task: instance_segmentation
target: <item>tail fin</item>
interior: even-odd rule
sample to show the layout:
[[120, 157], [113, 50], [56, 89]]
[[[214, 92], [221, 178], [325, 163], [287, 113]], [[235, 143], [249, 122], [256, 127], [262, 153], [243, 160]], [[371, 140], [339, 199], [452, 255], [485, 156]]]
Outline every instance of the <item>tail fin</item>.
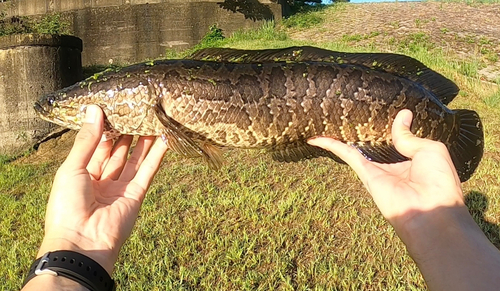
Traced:
[[461, 182], [464, 182], [468, 180], [477, 168], [483, 155], [484, 145], [484, 137], [482, 124], [479, 115], [474, 111], [461, 109], [455, 111], [457, 115], [457, 119], [459, 124], [459, 132], [457, 140], [453, 142], [449, 149], [450, 154]]

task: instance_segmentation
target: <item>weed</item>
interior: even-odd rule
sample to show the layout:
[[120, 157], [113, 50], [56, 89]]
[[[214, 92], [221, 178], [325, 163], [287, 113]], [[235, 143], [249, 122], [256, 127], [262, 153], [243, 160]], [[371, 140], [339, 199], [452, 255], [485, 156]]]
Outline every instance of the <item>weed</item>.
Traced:
[[6, 13], [0, 13], [0, 36], [24, 33], [30, 33], [34, 32], [33, 24], [32, 24], [30, 19], [26, 17], [19, 17], [15, 16], [11, 17], [6, 17]]
[[478, 76], [478, 73], [480, 66], [479, 62], [475, 61], [467, 62], [463, 61], [465, 62], [460, 62], [456, 64], [455, 68], [456, 68], [458, 72], [468, 77], [470, 77], [474, 78]]
[[417, 18], [416, 20], [415, 18], [415, 24], [417, 28], [421, 28], [424, 25], [430, 22], [428, 21], [430, 20], [422, 19]]
[[400, 26], [400, 22], [398, 21], [394, 21], [390, 22], [390, 24], [393, 28], [398, 29]]
[[492, 62], [497, 62], [499, 59], [499, 54], [495, 52], [491, 52], [487, 51], [489, 52], [486, 55], [486, 59]]
[[486, 48], [482, 47], [480, 49], [480, 53], [484, 55], [489, 54], [490, 52], [490, 50]]
[[34, 31], [38, 33], [45, 34], [55, 34], [59, 35], [64, 34], [70, 34], [70, 23], [62, 19], [60, 14], [56, 13], [54, 14], [50, 14], [46, 15], [39, 21], [34, 24]]
[[222, 29], [218, 28], [215, 24], [211, 26], [210, 25], [209, 30], [205, 36], [204, 36], [200, 42], [201, 45], [204, 46], [209, 47], [216, 43], [217, 43], [225, 39], [224, 35], [223, 34]]
[[421, 19], [417, 19], [419, 18], [415, 19], [415, 26], [418, 28], [420, 28], [422, 20], [421, 22]]
[[399, 48], [402, 49], [407, 49], [412, 52], [416, 52], [420, 50], [430, 50], [434, 48], [434, 45], [430, 39], [430, 37], [426, 34], [422, 32], [416, 32], [418, 33], [414, 33], [410, 34], [404, 38], [399, 42]]
[[0, 153], [0, 167], [1, 167], [7, 163], [13, 160], [13, 157], [12, 157], [5, 155], [1, 155]]
[[69, 22], [62, 20], [60, 14], [49, 14], [40, 19], [35, 19], [28, 17], [21, 17], [17, 16], [7, 17], [5, 13], [0, 13], [0, 36], [5, 35], [28, 33], [53, 34], [69, 34], [70, 32], [69, 26], [70, 28]]
[[479, 40], [479, 43], [482, 45], [491, 45], [492, 43], [492, 41], [486, 37], [485, 36], [481, 36]]
[[306, 12], [308, 13], [295, 14], [287, 18], [282, 21], [282, 25], [287, 28], [307, 28], [318, 25], [319, 24], [323, 22], [323, 17], [318, 14], [319, 13], [311, 12]]
[[277, 28], [274, 21], [267, 21], [259, 29], [253, 30], [239, 30], [234, 33], [231, 37], [231, 42], [246, 41], [258, 40], [275, 41], [283, 41], [288, 40], [288, 35], [282, 31]]
[[497, 91], [490, 95], [485, 97], [483, 100], [486, 105], [492, 108], [497, 108], [500, 104], [500, 89], [497, 90]]
[[466, 42], [470, 44], [472, 44], [476, 43], [476, 39], [475, 35], [466, 35], [465, 39], [465, 43]]
[[359, 34], [344, 34], [342, 37], [342, 41], [351, 42], [359, 41], [363, 39], [363, 35]]
[[377, 36], [381, 33], [377, 31], [373, 31], [368, 34], [354, 34], [348, 35], [350, 34], [344, 34], [342, 37], [342, 41], [349, 42], [355, 42], [357, 41], [369, 39]]

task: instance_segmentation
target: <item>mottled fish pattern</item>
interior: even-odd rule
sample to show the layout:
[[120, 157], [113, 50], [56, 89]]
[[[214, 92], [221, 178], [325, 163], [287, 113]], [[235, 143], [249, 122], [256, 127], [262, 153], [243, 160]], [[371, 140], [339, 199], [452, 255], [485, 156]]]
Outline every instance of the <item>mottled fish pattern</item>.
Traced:
[[411, 130], [417, 136], [443, 142], [448, 148], [461, 181], [469, 179], [481, 160], [484, 140], [481, 122], [476, 112], [469, 110], [450, 110], [446, 106], [457, 94], [459, 89], [453, 82], [426, 67], [416, 60], [402, 55], [390, 54], [342, 53], [311, 47], [294, 47], [284, 49], [264, 50], [204, 49], [183, 60], [168, 60], [143, 63], [115, 70], [108, 70], [69, 87], [43, 97], [34, 106], [43, 119], [77, 130], [81, 127], [84, 109], [90, 104], [100, 105], [106, 116], [106, 130], [112, 133], [121, 134], [161, 136], [170, 148], [188, 157], [202, 157], [215, 169], [221, 165], [220, 147], [266, 149], [272, 153], [274, 159], [287, 162], [323, 156], [342, 162], [339, 158], [329, 152], [307, 144], [308, 139], [317, 136], [329, 136], [354, 146], [368, 159], [385, 164], [408, 160], [394, 149], [391, 137], [391, 127], [396, 114], [404, 108], [412, 110], [414, 114]]

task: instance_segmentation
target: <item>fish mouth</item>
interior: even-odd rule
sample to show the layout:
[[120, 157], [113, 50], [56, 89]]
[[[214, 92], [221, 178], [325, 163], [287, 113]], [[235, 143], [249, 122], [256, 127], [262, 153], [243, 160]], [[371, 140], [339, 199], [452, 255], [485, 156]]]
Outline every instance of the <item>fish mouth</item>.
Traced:
[[47, 115], [48, 113], [48, 112], [39, 102], [35, 102], [34, 107], [34, 108], [39, 114], [43, 115]]

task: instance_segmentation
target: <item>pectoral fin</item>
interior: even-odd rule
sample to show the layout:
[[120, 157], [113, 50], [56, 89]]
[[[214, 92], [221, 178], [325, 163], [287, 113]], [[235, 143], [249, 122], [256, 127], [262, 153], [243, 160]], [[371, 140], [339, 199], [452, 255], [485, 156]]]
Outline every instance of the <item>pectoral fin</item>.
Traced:
[[217, 147], [208, 143], [204, 144], [201, 146], [185, 133], [191, 131], [166, 114], [160, 105], [156, 105], [154, 108], [157, 117], [164, 126], [162, 137], [163, 140], [168, 147], [178, 153], [186, 157], [199, 157], [204, 159], [212, 169], [220, 169], [222, 162], [221, 152]]

